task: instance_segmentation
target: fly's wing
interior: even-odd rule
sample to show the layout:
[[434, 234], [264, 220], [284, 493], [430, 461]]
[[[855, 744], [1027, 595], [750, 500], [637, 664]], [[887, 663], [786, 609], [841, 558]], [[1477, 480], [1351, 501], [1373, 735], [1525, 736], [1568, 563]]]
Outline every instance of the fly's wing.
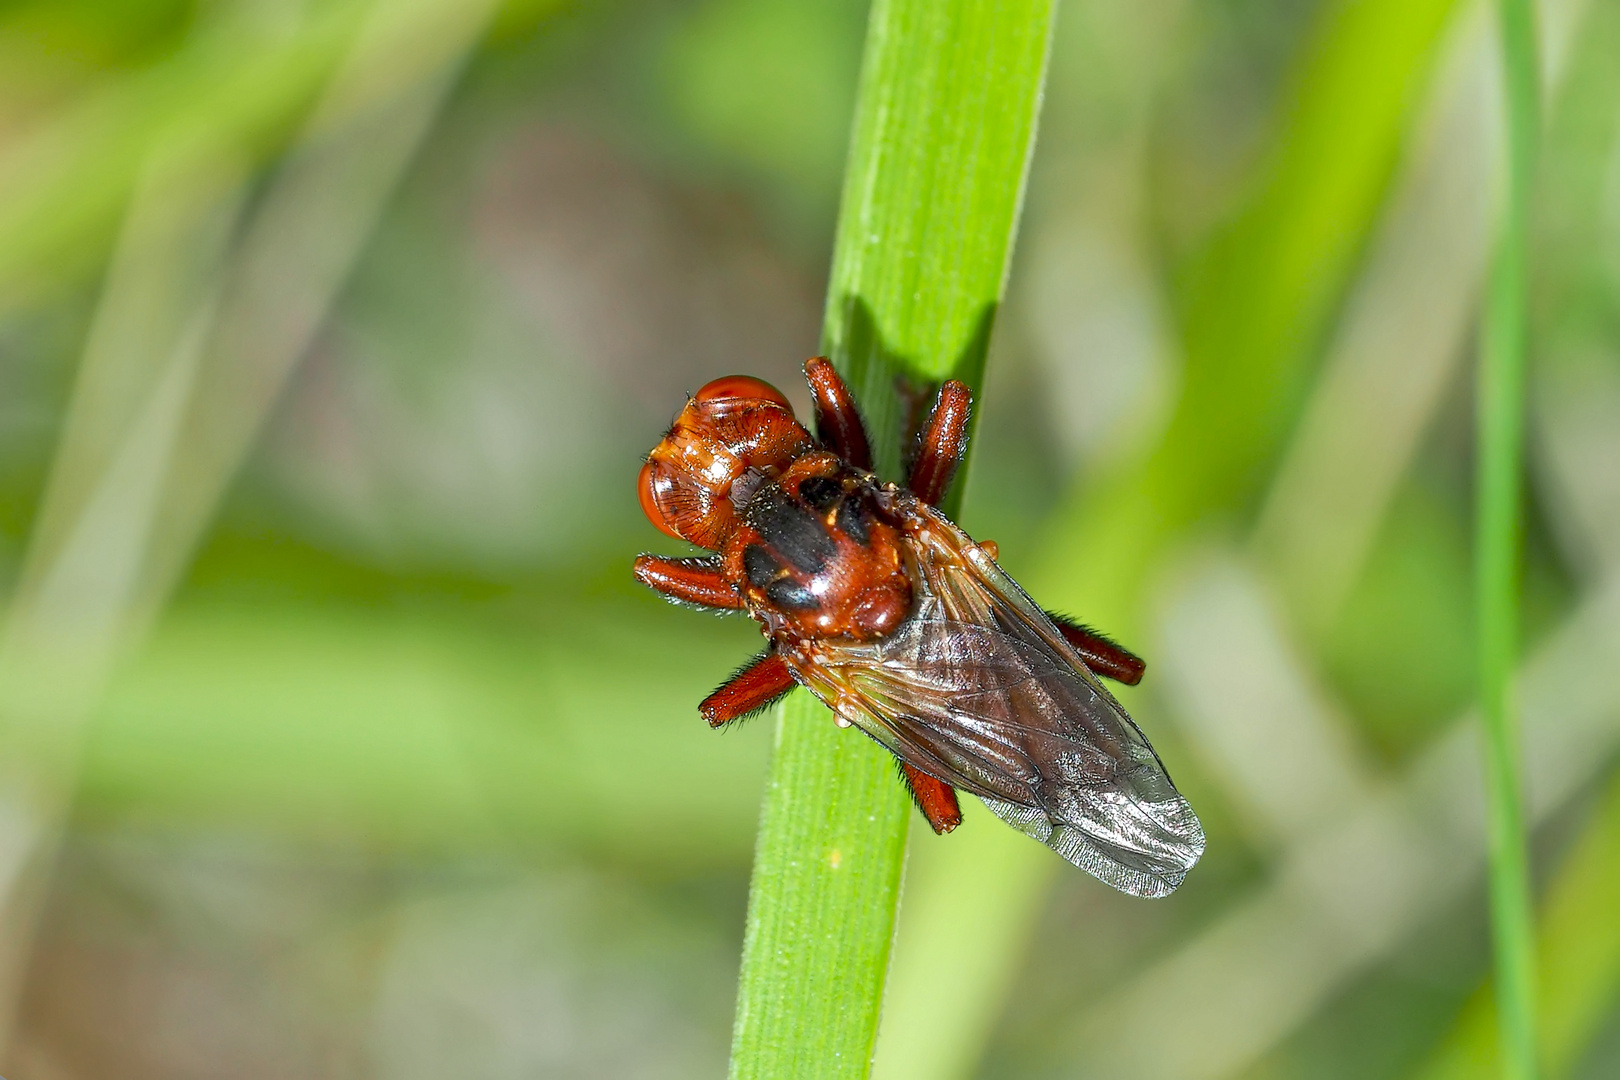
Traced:
[[1176, 790], [1145, 736], [1026, 594], [978, 546], [946, 519], [918, 503], [911, 513], [923, 523], [909, 546], [917, 592], [915, 613], [894, 633], [874, 643], [806, 642], [802, 678], [822, 700], [906, 762], [982, 799], [995, 814], [1101, 880], [1126, 893], [1153, 898], [1173, 891], [1204, 851], [1205, 835], [1192, 809]]

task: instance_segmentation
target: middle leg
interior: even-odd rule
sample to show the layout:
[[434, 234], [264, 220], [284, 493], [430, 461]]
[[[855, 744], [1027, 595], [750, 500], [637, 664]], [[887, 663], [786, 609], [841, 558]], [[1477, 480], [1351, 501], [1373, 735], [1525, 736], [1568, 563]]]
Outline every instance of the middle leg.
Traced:
[[797, 684], [785, 661], [774, 652], [766, 652], [743, 666], [699, 705], [700, 713], [709, 725], [716, 728], [759, 712], [789, 692]]
[[[919, 436], [919, 449], [909, 473], [908, 486], [917, 497], [930, 506], [936, 506], [946, 493], [965, 450], [967, 426], [971, 411], [971, 392], [958, 380], [948, 380], [941, 387], [938, 399]], [[962, 821], [957, 794], [950, 785], [922, 771], [902, 762], [902, 775], [917, 805], [937, 835], [949, 833]]]

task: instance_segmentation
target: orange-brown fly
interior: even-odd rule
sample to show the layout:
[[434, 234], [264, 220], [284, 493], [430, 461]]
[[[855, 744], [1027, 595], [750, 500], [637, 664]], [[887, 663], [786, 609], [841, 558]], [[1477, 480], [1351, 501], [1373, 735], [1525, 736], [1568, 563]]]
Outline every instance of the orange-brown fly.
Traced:
[[906, 489], [873, 476], [868, 439], [849, 391], [828, 361], [816, 357], [804, 365], [815, 404], [817, 438], [800, 425], [782, 393], [757, 379], [734, 375], [708, 383], [687, 403], [642, 470], [638, 484], [644, 512], [661, 531], [716, 553], [696, 558], [638, 557], [637, 579], [678, 602], [747, 612], [762, 624], [769, 647], [699, 705], [703, 717], [715, 728], [757, 711], [802, 683], [832, 710], [839, 726], [854, 725], [893, 752], [915, 801], [937, 833], [961, 823], [957, 789], [977, 795], [994, 813], [1115, 888], [1139, 896], [1162, 896], [1175, 889], [1205, 848], [1202, 828], [1142, 733], [1096, 676], [1134, 685], [1143, 675], [1143, 661], [1093, 631], [1042, 611], [996, 564], [994, 545], [976, 543], [936, 509], [964, 451], [971, 399], [963, 383], [946, 381], [922, 431]]

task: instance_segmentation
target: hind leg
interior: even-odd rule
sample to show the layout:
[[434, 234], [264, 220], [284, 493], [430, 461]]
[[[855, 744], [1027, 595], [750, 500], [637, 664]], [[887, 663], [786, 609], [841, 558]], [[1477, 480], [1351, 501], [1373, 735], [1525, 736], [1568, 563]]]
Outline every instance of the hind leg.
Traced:
[[[1096, 674], [1127, 685], [1138, 685], [1145, 671], [1145, 664], [1143, 660], [1105, 636], [1065, 616], [1051, 612], [1045, 612], [1068, 642], [1079, 653], [1089, 669]], [[979, 541], [979, 546], [989, 554], [993, 561], [999, 558], [999, 547], [992, 541]]]
[[952, 831], [962, 820], [957, 796], [953, 788], [932, 776], [901, 761], [900, 766], [903, 779], [919, 809], [937, 834], [943, 834]]
[[1067, 617], [1047, 612], [1049, 616], [1066, 639], [1095, 674], [1129, 685], [1138, 685], [1145, 671], [1145, 661], [1103, 635]]

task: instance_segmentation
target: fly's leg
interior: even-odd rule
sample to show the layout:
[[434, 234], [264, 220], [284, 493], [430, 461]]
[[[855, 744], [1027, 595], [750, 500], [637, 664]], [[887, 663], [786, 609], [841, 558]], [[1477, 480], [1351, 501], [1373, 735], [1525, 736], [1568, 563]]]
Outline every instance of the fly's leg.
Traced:
[[774, 652], [765, 652], [742, 667], [725, 683], [701, 702], [698, 709], [709, 726], [716, 728], [759, 712], [783, 696], [794, 687], [795, 681], [785, 661]]
[[[937, 505], [946, 492], [965, 450], [967, 426], [971, 409], [971, 392], [958, 380], [948, 380], [941, 387], [938, 399], [919, 436], [918, 452], [910, 470], [908, 488], [927, 505]], [[955, 790], [944, 782], [902, 762], [901, 772], [915, 802], [937, 835], [951, 832], [961, 821], [961, 814]]]
[[[1071, 646], [1079, 653], [1089, 669], [1096, 674], [1127, 685], [1138, 685], [1145, 671], [1145, 661], [1102, 634], [1063, 615], [1047, 612], [1048, 616]], [[980, 541], [979, 545], [994, 560], [999, 559], [999, 547], [992, 541]]]
[[1145, 661], [1103, 635], [1067, 617], [1048, 612], [1048, 616], [1071, 645], [1094, 673], [1127, 685], [1137, 685], [1145, 672]]
[[[948, 488], [965, 449], [967, 425], [971, 408], [971, 395], [964, 383], [950, 379], [941, 388], [939, 399], [921, 433], [919, 451], [911, 469], [908, 487], [925, 503], [936, 506]], [[806, 363], [806, 372], [816, 403], [818, 432], [823, 441], [850, 464], [870, 469], [870, 452], [865, 432], [845, 385], [825, 359], [816, 358]], [[950, 785], [901, 761], [901, 775], [916, 804], [937, 834], [949, 833], [962, 822], [957, 795]]]
[[722, 573], [717, 557], [678, 559], [645, 554], [638, 557], [634, 565], [634, 576], [643, 584], [675, 600], [707, 607], [735, 610], [744, 608], [743, 596]]
[[947, 834], [960, 824], [962, 819], [956, 794], [952, 787], [932, 776], [900, 761], [901, 775], [919, 809], [937, 834]]
[[937, 505], [945, 494], [966, 448], [968, 423], [971, 411], [971, 393], [965, 385], [956, 380], [948, 380], [942, 385], [935, 406], [920, 433], [918, 451], [910, 472], [908, 487], [921, 500], [931, 506]]
[[804, 370], [814, 400], [817, 434], [820, 441], [847, 463], [861, 469], [870, 469], [872, 464], [869, 441], [861, 418], [848, 388], [829, 361], [823, 357], [814, 357], [806, 362]]

